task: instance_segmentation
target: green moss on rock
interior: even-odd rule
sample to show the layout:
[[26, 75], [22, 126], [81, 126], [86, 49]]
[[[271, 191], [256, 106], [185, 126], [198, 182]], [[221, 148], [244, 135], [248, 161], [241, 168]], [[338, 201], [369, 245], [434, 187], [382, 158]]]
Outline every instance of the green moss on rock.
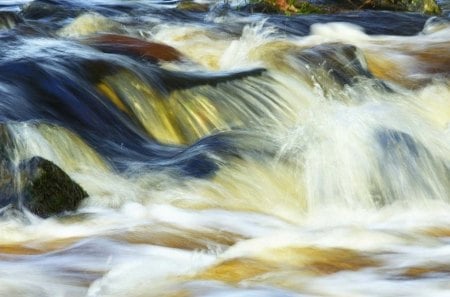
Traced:
[[367, 9], [380, 9], [398, 11], [402, 11], [419, 12], [427, 14], [432, 14], [436, 15], [441, 13], [441, 9], [435, 0], [371, 0], [367, 1], [356, 1], [356, 3], [361, 2], [360, 8]]
[[89, 195], [61, 169], [53, 163], [40, 157], [34, 157], [21, 163], [19, 167], [22, 185], [23, 185], [21, 196], [21, 206], [26, 208], [36, 215], [43, 217], [47, 217], [68, 211], [72, 211], [76, 210], [82, 200]]
[[252, 12], [272, 13], [299, 14], [310, 14], [335, 13], [345, 11], [351, 11], [365, 9], [381, 10], [400, 11], [416, 12], [433, 15], [439, 15], [442, 11], [441, 9], [435, 0], [328, 0], [316, 2], [309, 0], [250, 0], [250, 9], [246, 9]]
[[297, 13], [302, 14], [322, 14], [327, 12], [328, 11], [324, 7], [312, 4], [310, 2], [306, 1], [297, 1], [293, 4], [296, 9], [297, 9]]

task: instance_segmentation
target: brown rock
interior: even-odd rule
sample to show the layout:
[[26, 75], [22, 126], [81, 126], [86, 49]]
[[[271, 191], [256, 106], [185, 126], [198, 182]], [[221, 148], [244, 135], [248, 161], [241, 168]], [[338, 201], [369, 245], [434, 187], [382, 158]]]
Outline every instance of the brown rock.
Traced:
[[87, 38], [83, 42], [104, 52], [120, 54], [142, 58], [156, 62], [161, 61], [181, 61], [182, 55], [179, 51], [172, 47], [164, 44], [142, 40], [137, 38], [123, 35], [111, 34], [105, 34]]

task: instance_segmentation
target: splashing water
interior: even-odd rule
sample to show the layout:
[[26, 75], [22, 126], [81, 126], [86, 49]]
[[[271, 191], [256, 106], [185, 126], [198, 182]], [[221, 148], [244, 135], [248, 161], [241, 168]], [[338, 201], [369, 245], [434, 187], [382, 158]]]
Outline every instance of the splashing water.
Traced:
[[[10, 212], [3, 196], [0, 223], [0, 296], [212, 296], [448, 296], [450, 292], [450, 90], [450, 28], [445, 21], [428, 20], [422, 15], [381, 12], [364, 12], [333, 15], [296, 17], [250, 15], [217, 5], [208, 12], [187, 12], [174, 9], [176, 2], [152, 1], [2, 1], [0, 9], [9, 13], [8, 26], [0, 27], [0, 119], [1, 157], [11, 159], [14, 164], [37, 155], [56, 163], [90, 194], [77, 211], [43, 219], [27, 211]], [[14, 178], [4, 175], [0, 186]]]

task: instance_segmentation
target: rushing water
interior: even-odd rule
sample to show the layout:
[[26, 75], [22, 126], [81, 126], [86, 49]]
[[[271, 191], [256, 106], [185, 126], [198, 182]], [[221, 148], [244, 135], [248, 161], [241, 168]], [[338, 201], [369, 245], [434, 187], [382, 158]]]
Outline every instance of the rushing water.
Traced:
[[[450, 25], [445, 19], [428, 21], [426, 16], [411, 13], [365, 12], [292, 17], [249, 14], [216, 2], [207, 13], [175, 10], [176, 1], [56, 0], [27, 1], [3, 0], [0, 5], [0, 120], [15, 145], [6, 149], [15, 162], [34, 156], [43, 156], [59, 165], [90, 194], [77, 212], [45, 219], [33, 215], [4, 212], [0, 220], [0, 296], [52, 297], [57, 296], [209, 296], [405, 296], [442, 297], [450, 295]], [[169, 45], [161, 49], [145, 50], [117, 44], [129, 42], [123, 36]]]

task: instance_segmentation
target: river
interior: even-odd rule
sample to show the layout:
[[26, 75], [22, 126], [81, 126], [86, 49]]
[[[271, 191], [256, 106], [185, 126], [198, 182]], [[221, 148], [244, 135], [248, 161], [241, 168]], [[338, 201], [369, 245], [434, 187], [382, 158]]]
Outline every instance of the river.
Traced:
[[195, 12], [176, 9], [177, 1], [111, 0], [1, 0], [0, 5], [0, 120], [15, 144], [4, 151], [16, 162], [38, 155], [57, 164], [89, 194], [77, 211], [43, 219], [29, 212], [3, 212], [0, 218], [0, 297], [38, 297], [164, 297], [271, 297], [371, 297], [447, 297], [450, 293], [450, 22], [446, 19], [448, 3], [443, 1], [444, 17], [439, 20], [415, 13], [364, 11], [325, 15], [289, 16], [247, 13], [240, 2], [210, 2], [209, 11]]

